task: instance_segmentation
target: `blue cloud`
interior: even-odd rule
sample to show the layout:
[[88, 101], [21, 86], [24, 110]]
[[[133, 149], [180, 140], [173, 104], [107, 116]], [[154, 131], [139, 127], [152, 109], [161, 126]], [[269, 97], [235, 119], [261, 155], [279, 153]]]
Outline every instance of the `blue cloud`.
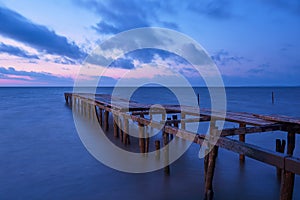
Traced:
[[120, 58], [111, 63], [109, 67], [117, 68], [130, 69], [134, 69], [135, 67], [133, 63], [131, 62], [134, 60], [124, 58]]
[[155, 58], [155, 56], [159, 56], [162, 60], [164, 60], [168, 58], [171, 60], [173, 60], [177, 63], [184, 64], [189, 64], [186, 60], [175, 54], [170, 52], [158, 49], [146, 48], [144, 49], [139, 49], [128, 53], [124, 55], [124, 58], [119, 58], [111, 63], [109, 67], [117, 68], [130, 69], [134, 69], [135, 67], [133, 63], [134, 60], [138, 60], [140, 62], [145, 64], [153, 62]]
[[270, 6], [279, 10], [282, 10], [290, 13], [295, 14], [300, 16], [300, 1], [298, 0], [262, 0], [262, 2], [269, 6]]
[[211, 57], [216, 63], [216, 64], [224, 66], [233, 62], [238, 64], [242, 64], [242, 62], [246, 61], [250, 61], [245, 58], [241, 56], [233, 56], [229, 54], [230, 53], [226, 51], [222, 49], [223, 50], [221, 50], [217, 52], [212, 56]]
[[38, 59], [40, 58], [36, 55], [29, 54], [27, 51], [26, 53], [26, 51], [14, 46], [5, 44], [1, 42], [0, 43], [0, 53], [5, 53], [16, 56], [30, 59]]
[[152, 22], [157, 23], [169, 28], [178, 28], [177, 24], [173, 22], [161, 21], [159, 18], [158, 12], [162, 10], [166, 14], [171, 9], [168, 9], [169, 5], [168, 1], [146, 1], [132, 0], [128, 1], [124, 0], [113, 0], [102, 2], [104, 1], [90, 0], [74, 0], [75, 4], [90, 10], [92, 10], [101, 17], [101, 21], [94, 26], [92, 28], [101, 34], [113, 34], [121, 32], [127, 30], [136, 28], [145, 27], [151, 26]]
[[192, 2], [188, 4], [187, 8], [192, 11], [198, 14], [200, 14], [210, 18], [217, 19], [229, 19], [233, 17], [234, 17], [234, 15], [232, 11], [232, 8], [231, 1], [225, 0], [207, 0], [203, 1], [192, 1]]
[[7, 8], [0, 7], [0, 34], [4, 36], [24, 43], [42, 52], [45, 52], [51, 54], [55, 54], [59, 55], [66, 56], [73, 59], [82, 59], [85, 55], [75, 43], [68, 41], [66, 37], [58, 35], [53, 31], [44, 26], [36, 24], [32, 22], [23, 16]]
[[[36, 72], [30, 71], [32, 72], [20, 71], [16, 70], [12, 67], [10, 67], [7, 69], [3, 67], [0, 67], [0, 78], [2, 78], [14, 80], [23, 80], [33, 84], [33, 85], [38, 84], [38, 85], [42, 84], [49, 85], [72, 85], [73, 83], [73, 79], [71, 78], [63, 77], [59, 77], [54, 75], [50, 73], [42, 72]], [[29, 80], [23, 76], [29, 77], [32, 79], [30, 80]], [[13, 75], [14, 76], [9, 76], [9, 75]]]

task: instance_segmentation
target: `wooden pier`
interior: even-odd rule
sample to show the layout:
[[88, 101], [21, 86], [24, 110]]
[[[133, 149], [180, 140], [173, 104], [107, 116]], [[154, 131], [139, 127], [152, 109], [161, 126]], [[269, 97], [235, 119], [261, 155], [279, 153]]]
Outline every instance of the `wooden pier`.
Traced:
[[[163, 141], [162, 145], [167, 145], [171, 137], [176, 137], [187, 140], [199, 145], [207, 144], [211, 146], [211, 151], [204, 157], [205, 181], [205, 199], [213, 199], [213, 177], [219, 148], [223, 148], [234, 152], [240, 155], [239, 159], [243, 162], [246, 156], [273, 166], [277, 168], [277, 176], [281, 179], [280, 196], [280, 200], [291, 200], [293, 196], [295, 174], [300, 174], [300, 159], [293, 155], [296, 143], [296, 134], [300, 134], [300, 119], [297, 119], [285, 116], [269, 116], [247, 113], [227, 112], [225, 118], [220, 112], [212, 111], [208, 109], [200, 109], [200, 113], [196, 112], [194, 108], [188, 106], [172, 105], [162, 105], [166, 112], [162, 114], [163, 128]], [[138, 123], [139, 127], [148, 126], [158, 128], [162, 126], [160, 121], [152, 121], [151, 117], [145, 117], [151, 115], [150, 109], [152, 105], [135, 102], [104, 94], [70, 93], [64, 93], [66, 103], [77, 109], [80, 114], [88, 117], [95, 116], [105, 132], [109, 127], [109, 121], [108, 119], [110, 115], [117, 119], [124, 118], [122, 131], [118, 126], [115, 119], [113, 125], [114, 136], [120, 138], [124, 145], [130, 145], [130, 136], [128, 132], [128, 120]], [[276, 151], [272, 151], [258, 146], [246, 143], [246, 135], [263, 132], [271, 132], [278, 130], [286, 132], [286, 140], [276, 139]], [[204, 134], [195, 133], [186, 130], [186, 124], [195, 122], [210, 122], [210, 138]], [[239, 128], [230, 128], [219, 130], [215, 123], [219, 120], [233, 122], [239, 124]], [[149, 138], [139, 137], [139, 144], [140, 152], [145, 153], [149, 152]], [[160, 149], [160, 141], [156, 140], [153, 146], [156, 150]], [[232, 139], [227, 136], [239, 135], [239, 140]], [[165, 173], [170, 175], [170, 168], [166, 165]], [[165, 119], [167, 114], [172, 114], [172, 118]], [[214, 135], [221, 135], [215, 142]]]

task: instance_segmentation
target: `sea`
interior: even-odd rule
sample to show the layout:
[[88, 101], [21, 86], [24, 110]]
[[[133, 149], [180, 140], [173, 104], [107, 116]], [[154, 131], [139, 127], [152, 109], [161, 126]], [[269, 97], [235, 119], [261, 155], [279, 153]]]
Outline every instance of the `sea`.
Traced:
[[[70, 107], [65, 103], [64, 92], [72, 92], [74, 88], [68, 87], [0, 87], [0, 200], [13, 199], [73, 199], [98, 199], [102, 200], [113, 199], [141, 199], [145, 200], [162, 199], [183, 199], [190, 200], [204, 198], [204, 178], [203, 159], [198, 158], [199, 146], [193, 144], [186, 153], [170, 166], [170, 176], [166, 176], [163, 170], [158, 170], [153, 172], [136, 174], [121, 172], [108, 167], [94, 158], [86, 149], [78, 136]], [[245, 163], [240, 163], [238, 154], [220, 148], [217, 159], [213, 185], [215, 199], [279, 199], [280, 189], [280, 183], [276, 176], [276, 171], [274, 167], [246, 157]], [[300, 87], [229, 87], [225, 89], [227, 110], [239, 112], [246, 112], [269, 115], [274, 114], [296, 117], [300, 118]], [[131, 100], [143, 103], [160, 104], [178, 104], [177, 94], [175, 94], [169, 89], [161, 87], [144, 87], [136, 90], [131, 96]], [[278, 131], [247, 135], [246, 142], [268, 149], [275, 150], [275, 139], [286, 139], [286, 133]], [[212, 102], [208, 88], [194, 88], [195, 95], [199, 94], [200, 107], [210, 107]], [[294, 199], [300, 199], [300, 175], [295, 176]], [[297, 135], [294, 155], [300, 158], [300, 137]], [[97, 89], [97, 93], [111, 94], [115, 88], [107, 87]], [[231, 124], [225, 124], [225, 127], [235, 127]], [[274, 97], [274, 103], [272, 103], [272, 92]], [[185, 99], [192, 98], [186, 95]]]

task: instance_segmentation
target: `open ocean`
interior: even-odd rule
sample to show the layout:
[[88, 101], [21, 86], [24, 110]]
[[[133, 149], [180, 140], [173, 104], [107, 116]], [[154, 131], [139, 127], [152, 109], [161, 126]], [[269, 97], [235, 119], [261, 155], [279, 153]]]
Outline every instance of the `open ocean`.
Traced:
[[[72, 92], [72, 88], [54, 87], [26, 88], [2, 87], [0, 93], [0, 199], [116, 199], [202, 199], [204, 190], [203, 175], [203, 159], [198, 158], [199, 147], [194, 145], [178, 160], [171, 165], [171, 173], [170, 177], [164, 176], [163, 170], [143, 174], [132, 174], [120, 172], [107, 167], [92, 157], [82, 144], [76, 131], [71, 110], [65, 103], [63, 92]], [[214, 181], [215, 199], [279, 199], [280, 185], [277, 180], [275, 168], [247, 157], [244, 164], [240, 164], [238, 155], [220, 148], [217, 160]], [[239, 87], [226, 89], [227, 99], [227, 110], [265, 114], [276, 114], [292, 116], [300, 118], [300, 87]], [[164, 88], [154, 87], [140, 89], [132, 96], [132, 100], [147, 103], [158, 103], [173, 104], [177, 103], [175, 96]], [[285, 133], [275, 131], [271, 133], [252, 134], [247, 136], [245, 141], [274, 151], [276, 138], [286, 139]], [[206, 88], [196, 88], [196, 93], [200, 94], [200, 107], [210, 107], [210, 99]], [[296, 174], [294, 192], [294, 199], [300, 199], [300, 177]], [[297, 134], [294, 156], [300, 157], [300, 138]], [[112, 88], [99, 88], [98, 93], [111, 93]], [[271, 95], [273, 91], [275, 96], [275, 104], [271, 103]], [[226, 124], [229, 128], [233, 124]]]

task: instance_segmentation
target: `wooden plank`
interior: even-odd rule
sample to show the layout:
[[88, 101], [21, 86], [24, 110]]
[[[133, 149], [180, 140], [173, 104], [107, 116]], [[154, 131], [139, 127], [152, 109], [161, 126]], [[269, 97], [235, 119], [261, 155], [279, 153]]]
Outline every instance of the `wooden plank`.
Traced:
[[300, 126], [300, 119], [292, 117], [280, 115], [265, 116], [265, 115], [254, 114], [256, 117], [267, 120], [272, 121], [273, 121], [281, 123], [288, 123], [299, 124]]

